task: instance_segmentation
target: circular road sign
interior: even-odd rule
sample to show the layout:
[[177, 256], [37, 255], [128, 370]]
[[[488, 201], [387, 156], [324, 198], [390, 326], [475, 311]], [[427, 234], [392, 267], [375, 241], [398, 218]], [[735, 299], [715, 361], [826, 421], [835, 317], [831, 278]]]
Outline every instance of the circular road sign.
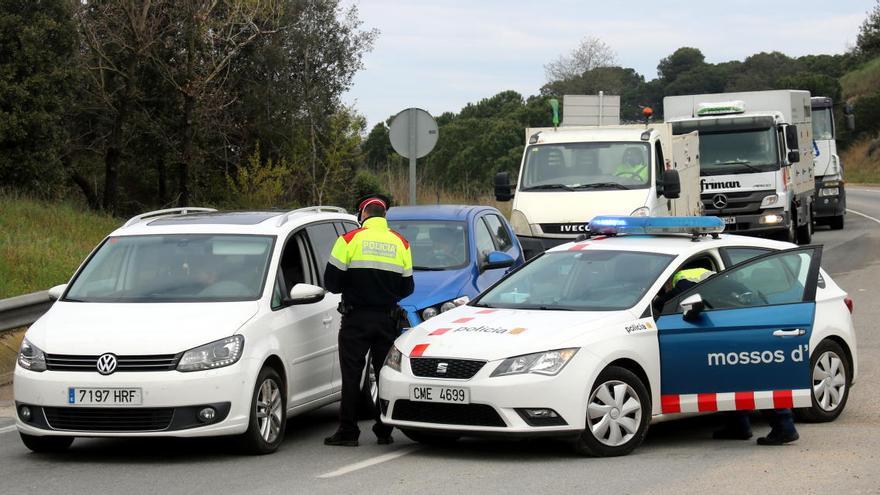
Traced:
[[[427, 111], [417, 108], [408, 108], [397, 114], [392, 121], [389, 132], [390, 141], [394, 150], [405, 158], [420, 158], [428, 154], [435, 146], [439, 137], [438, 127], [435, 120]], [[415, 156], [410, 156], [413, 148]]]

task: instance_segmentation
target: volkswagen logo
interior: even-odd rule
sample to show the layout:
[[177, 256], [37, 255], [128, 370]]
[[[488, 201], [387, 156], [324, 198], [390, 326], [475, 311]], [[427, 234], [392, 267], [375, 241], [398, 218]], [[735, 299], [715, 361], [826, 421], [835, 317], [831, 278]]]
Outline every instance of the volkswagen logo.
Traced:
[[718, 209], [722, 209], [728, 206], [728, 199], [726, 195], [722, 194], [717, 194], [713, 196], [712, 201], [713, 206]]
[[117, 367], [117, 359], [115, 355], [110, 353], [105, 353], [98, 358], [96, 365], [98, 372], [102, 375], [109, 375], [115, 372]]
[[444, 362], [441, 362], [437, 364], [436, 372], [439, 374], [446, 374], [447, 372], [448, 367], [448, 363]]

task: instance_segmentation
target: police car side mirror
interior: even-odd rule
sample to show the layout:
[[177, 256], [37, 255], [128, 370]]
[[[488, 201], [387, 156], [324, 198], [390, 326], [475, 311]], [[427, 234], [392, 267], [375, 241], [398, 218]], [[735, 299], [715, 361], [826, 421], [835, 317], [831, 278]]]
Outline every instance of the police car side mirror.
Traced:
[[696, 320], [704, 308], [704, 302], [699, 294], [693, 294], [680, 302], [679, 305], [683, 313], [683, 319], [686, 321], [691, 321]]
[[326, 291], [321, 287], [309, 284], [298, 283], [290, 291], [288, 299], [284, 302], [289, 305], [310, 304], [321, 301], [325, 297]]
[[676, 199], [680, 197], [681, 187], [679, 174], [677, 170], [665, 170], [663, 176], [663, 188], [662, 193], [665, 198], [670, 199]]
[[494, 178], [494, 193], [497, 201], [510, 201], [513, 197], [514, 194], [512, 190], [513, 186], [510, 181], [510, 172], [498, 172]]

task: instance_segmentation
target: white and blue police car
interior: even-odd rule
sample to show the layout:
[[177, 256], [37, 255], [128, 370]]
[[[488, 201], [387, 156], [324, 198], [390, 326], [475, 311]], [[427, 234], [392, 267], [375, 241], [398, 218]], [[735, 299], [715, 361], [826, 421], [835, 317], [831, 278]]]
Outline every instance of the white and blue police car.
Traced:
[[[598, 217], [590, 223], [591, 236], [553, 248], [499, 281], [470, 303], [434, 317], [398, 337], [381, 370], [379, 392], [382, 419], [418, 442], [446, 442], [462, 436], [505, 435], [571, 436], [579, 453], [600, 456], [627, 455], [643, 441], [649, 423], [696, 413], [793, 407], [802, 421], [832, 421], [842, 412], [857, 374], [856, 340], [851, 316], [852, 302], [820, 267], [822, 246], [801, 246], [765, 239], [721, 234], [725, 224], [716, 217]], [[677, 295], [669, 288], [676, 273], [698, 267], [715, 273]]]

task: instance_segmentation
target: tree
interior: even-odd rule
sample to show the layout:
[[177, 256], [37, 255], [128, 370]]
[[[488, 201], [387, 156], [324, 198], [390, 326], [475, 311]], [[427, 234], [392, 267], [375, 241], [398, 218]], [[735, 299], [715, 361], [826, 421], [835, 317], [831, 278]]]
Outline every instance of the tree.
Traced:
[[657, 67], [658, 77], [663, 80], [666, 84], [672, 83], [681, 74], [699, 67], [705, 65], [705, 57], [699, 49], [691, 47], [681, 47], [667, 57], [661, 59]]
[[880, 56], [880, 0], [875, 0], [875, 4], [872, 10], [868, 13], [866, 18], [860, 27], [856, 42], [855, 51], [863, 60], [868, 60]]
[[616, 65], [616, 55], [611, 47], [596, 37], [587, 36], [581, 40], [578, 46], [567, 55], [561, 55], [555, 60], [544, 66], [547, 82], [566, 80], [580, 75], [588, 71], [601, 67]]
[[621, 99], [621, 118], [625, 120], [638, 120], [642, 117], [639, 106], [645, 104], [641, 91], [644, 84], [644, 77], [637, 73], [634, 69], [618, 67], [598, 67], [575, 77], [546, 84], [541, 88], [541, 94], [545, 96], [554, 96], [558, 98], [568, 94], [595, 94], [601, 91], [611, 95], [619, 95]]
[[788, 89], [809, 90], [812, 96], [824, 96], [829, 97], [835, 102], [839, 102], [841, 97], [842, 89], [838, 80], [832, 77], [826, 75], [807, 72], [800, 72], [790, 76], [782, 76], [776, 83], [776, 87], [780, 89]]
[[799, 63], [794, 59], [780, 52], [763, 52], [747, 57], [727, 84], [726, 91], [755, 91], [772, 89], [776, 87], [778, 81], [781, 77], [800, 72]]
[[43, 195], [52, 195], [64, 180], [63, 159], [65, 137], [62, 122], [67, 107], [70, 103], [74, 81], [71, 67], [67, 62], [76, 52], [76, 33], [68, 2], [64, 0], [1, 0], [0, 5], [0, 184]]

